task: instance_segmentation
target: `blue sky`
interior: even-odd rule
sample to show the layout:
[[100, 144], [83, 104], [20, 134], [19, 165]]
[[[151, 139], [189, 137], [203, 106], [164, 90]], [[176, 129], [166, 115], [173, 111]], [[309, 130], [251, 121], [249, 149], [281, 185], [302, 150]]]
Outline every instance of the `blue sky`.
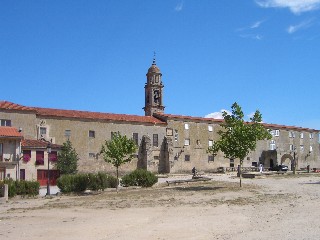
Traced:
[[320, 0], [153, 0], [63, 1], [35, 0], [25, 1], [4, 0], [0, 2], [0, 74], [1, 90], [0, 99], [28, 106], [32, 106], [143, 115], [145, 74], [152, 63], [153, 54], [155, 50], [157, 63], [163, 75], [165, 113], [202, 117], [225, 109], [229, 110], [233, 102], [238, 102], [248, 116], [257, 109], [261, 111], [265, 122], [320, 129], [320, 112], [318, 108], [318, 94], [320, 75]]

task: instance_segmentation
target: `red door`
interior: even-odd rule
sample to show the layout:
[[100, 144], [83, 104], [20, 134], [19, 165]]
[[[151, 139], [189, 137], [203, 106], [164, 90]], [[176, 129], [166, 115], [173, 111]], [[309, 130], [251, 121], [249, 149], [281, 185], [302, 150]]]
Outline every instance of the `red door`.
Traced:
[[37, 173], [37, 180], [40, 184], [40, 186], [44, 186], [47, 185], [47, 170], [39, 170], [38, 168]]
[[[38, 168], [37, 173], [37, 180], [40, 184], [40, 186], [46, 186], [47, 184], [47, 174], [48, 170], [39, 170]], [[56, 183], [57, 179], [60, 175], [58, 170], [50, 170], [50, 185], [56, 185]]]
[[20, 169], [20, 180], [25, 180], [25, 169]]

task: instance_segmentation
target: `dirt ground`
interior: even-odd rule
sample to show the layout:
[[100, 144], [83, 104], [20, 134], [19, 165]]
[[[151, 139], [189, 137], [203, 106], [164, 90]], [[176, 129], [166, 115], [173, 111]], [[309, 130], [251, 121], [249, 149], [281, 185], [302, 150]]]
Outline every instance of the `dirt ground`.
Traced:
[[[277, 239], [286, 240], [320, 239], [320, 174], [279, 175], [263, 175], [253, 179], [243, 179], [243, 187], [239, 189], [239, 180], [233, 174], [209, 175], [213, 179], [207, 182], [183, 184], [168, 186], [164, 183], [166, 179], [160, 179], [158, 184], [151, 189], [132, 188], [126, 189], [122, 188], [118, 194], [113, 189], [102, 192], [90, 193], [79, 196], [67, 196], [63, 195], [50, 198], [41, 197], [35, 198], [18, 198], [10, 199], [8, 203], [0, 203], [0, 239], [30, 239], [34, 240], [43, 239], [91, 239], [95, 240], [118, 239], [154, 239], [158, 240], [171, 239], [264, 239], [273, 240]], [[170, 179], [190, 178], [190, 176], [170, 176]]]

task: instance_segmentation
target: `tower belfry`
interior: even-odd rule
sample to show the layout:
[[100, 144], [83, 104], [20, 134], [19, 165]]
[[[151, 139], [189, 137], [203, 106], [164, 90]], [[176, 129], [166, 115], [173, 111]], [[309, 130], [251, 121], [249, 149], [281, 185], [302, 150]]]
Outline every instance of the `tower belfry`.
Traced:
[[146, 75], [147, 77], [147, 82], [145, 85], [145, 107], [143, 108], [145, 112], [145, 116], [151, 116], [156, 112], [164, 112], [163, 99], [163, 87], [164, 87], [162, 83], [162, 75], [159, 68], [158, 68], [156, 64], [155, 53], [154, 55], [153, 62]]

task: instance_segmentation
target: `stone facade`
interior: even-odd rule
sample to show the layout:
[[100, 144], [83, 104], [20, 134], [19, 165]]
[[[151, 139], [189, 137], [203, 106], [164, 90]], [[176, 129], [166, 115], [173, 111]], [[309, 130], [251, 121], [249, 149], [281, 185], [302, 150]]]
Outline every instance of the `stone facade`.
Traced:
[[[138, 145], [136, 156], [132, 162], [121, 166], [120, 171], [126, 172], [139, 168], [144, 168], [153, 172], [170, 173], [190, 172], [193, 167], [203, 171], [212, 172], [222, 167], [232, 170], [239, 165], [239, 159], [226, 159], [221, 152], [215, 157], [207, 153], [207, 149], [219, 138], [218, 133], [222, 120], [165, 114], [163, 103], [163, 86], [162, 75], [154, 60], [146, 75], [147, 79], [145, 86], [145, 116], [139, 116], [119, 114], [98, 113], [81, 111], [65, 110], [27, 107], [8, 102], [0, 102], [0, 119], [10, 119], [13, 127], [20, 128], [25, 139], [42, 139], [61, 145], [69, 138], [80, 157], [79, 170], [83, 172], [96, 172], [101, 171], [114, 172], [113, 166], [104, 162], [99, 153], [102, 145], [106, 140], [110, 140], [113, 132], [119, 132], [123, 135], [134, 139]], [[273, 136], [272, 140], [258, 142], [256, 150], [250, 153], [244, 161], [244, 167], [258, 166], [261, 162], [266, 167], [271, 167], [278, 164], [285, 164], [291, 166], [294, 158], [298, 169], [308, 166], [315, 167], [320, 167], [319, 150], [319, 130], [271, 124], [264, 124], [266, 128], [272, 130]]]

